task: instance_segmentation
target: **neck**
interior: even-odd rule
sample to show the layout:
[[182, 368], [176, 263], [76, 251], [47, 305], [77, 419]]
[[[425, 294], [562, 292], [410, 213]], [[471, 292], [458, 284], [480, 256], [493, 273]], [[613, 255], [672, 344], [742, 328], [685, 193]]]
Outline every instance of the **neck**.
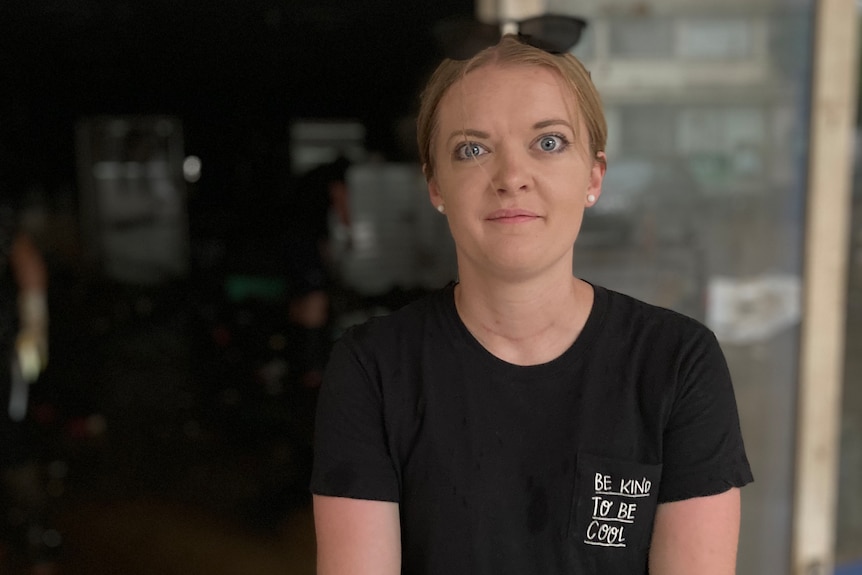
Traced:
[[533, 365], [547, 362], [557, 357], [570, 347], [581, 331], [591, 310], [593, 297], [592, 287], [571, 275], [555, 278], [553, 282], [547, 279], [507, 282], [469, 275], [462, 277], [455, 291], [456, 308], [465, 326], [486, 349], [499, 358], [518, 365]]

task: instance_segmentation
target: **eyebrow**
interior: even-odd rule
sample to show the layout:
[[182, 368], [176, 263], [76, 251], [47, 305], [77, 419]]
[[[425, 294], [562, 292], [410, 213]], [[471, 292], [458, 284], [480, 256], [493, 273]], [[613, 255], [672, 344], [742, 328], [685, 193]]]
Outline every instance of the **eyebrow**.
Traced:
[[538, 122], [534, 124], [533, 129], [541, 129], [552, 126], [559, 125], [565, 126], [571, 129], [573, 129], [569, 122], [561, 119], [549, 119]]
[[452, 133], [447, 140], [447, 142], [459, 136], [468, 137], [473, 137], [481, 139], [487, 139], [491, 136], [488, 133], [477, 130], [471, 129], [460, 129], [452, 132]]

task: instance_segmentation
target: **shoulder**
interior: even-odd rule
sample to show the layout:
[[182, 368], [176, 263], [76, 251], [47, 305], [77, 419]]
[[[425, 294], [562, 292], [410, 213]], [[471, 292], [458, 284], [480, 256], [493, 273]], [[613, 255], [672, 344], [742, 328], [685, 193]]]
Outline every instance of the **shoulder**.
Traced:
[[433, 355], [438, 341], [444, 340], [447, 310], [444, 290], [421, 298], [385, 316], [375, 317], [347, 329], [335, 343], [330, 354], [321, 389], [322, 404], [333, 403], [363, 405], [380, 405], [410, 397], [416, 392], [422, 380], [417, 374]]
[[361, 323], [348, 328], [340, 338], [338, 343], [362, 355], [368, 355], [377, 352], [402, 348], [406, 345], [413, 345], [422, 340], [434, 326], [439, 326], [446, 315], [447, 305], [447, 298], [451, 298], [451, 289], [447, 287], [424, 296], [395, 311], [382, 316], [373, 317]]
[[622, 293], [596, 286], [597, 298], [601, 297], [605, 299], [604, 308], [604, 322], [606, 330], [614, 334], [625, 335], [639, 339], [648, 339], [654, 342], [676, 343], [680, 344], [695, 341], [716, 341], [712, 330], [699, 321], [676, 311], [647, 303]]
[[597, 289], [597, 294], [604, 298], [601, 334], [597, 339], [597, 353], [602, 359], [637, 372], [644, 389], [651, 393], [661, 390], [670, 397], [683, 393], [692, 385], [714, 385], [706, 381], [729, 380], [729, 375], [724, 354], [712, 330], [697, 320], [672, 310], [656, 306], [617, 292]]

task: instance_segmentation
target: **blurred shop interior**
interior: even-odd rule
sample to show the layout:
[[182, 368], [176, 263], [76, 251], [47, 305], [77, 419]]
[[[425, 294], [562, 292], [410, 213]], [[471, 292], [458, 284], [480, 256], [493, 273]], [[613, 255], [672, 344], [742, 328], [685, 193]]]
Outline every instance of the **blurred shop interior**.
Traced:
[[[414, 125], [419, 88], [445, 52], [446, 31], [472, 29], [490, 2], [462, 0], [236, 0], [13, 2], [0, 3], [0, 198], [38, 247], [48, 269], [49, 364], [36, 383], [11, 394], [26, 431], [27, 458], [3, 464], [0, 573], [31, 573], [36, 564], [63, 573], [314, 573], [314, 545], [307, 489], [315, 392], [327, 347], [346, 327], [394, 309], [455, 279], [454, 249], [444, 220], [430, 207], [418, 165]], [[789, 573], [797, 363], [800, 323], [814, 0], [553, 0], [542, 4], [548, 13], [582, 17], [588, 22], [573, 52], [585, 62], [604, 99], [609, 127], [609, 169], [600, 203], [588, 213], [575, 252], [580, 277], [695, 317], [715, 330], [730, 363], [755, 483], [744, 490], [739, 573], [764, 575]], [[862, 496], [862, 174], [854, 178], [836, 559], [839, 573], [862, 573]], [[304, 249], [325, 245], [323, 275]]]

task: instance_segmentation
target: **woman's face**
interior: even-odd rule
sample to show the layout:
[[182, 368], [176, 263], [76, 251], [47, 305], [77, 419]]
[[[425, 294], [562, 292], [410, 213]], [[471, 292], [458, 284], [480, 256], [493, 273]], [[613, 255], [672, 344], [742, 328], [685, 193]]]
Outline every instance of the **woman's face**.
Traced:
[[471, 72], [449, 89], [441, 100], [438, 110], [438, 128], [432, 148], [436, 170], [429, 180], [429, 193], [434, 206], [443, 204], [456, 245], [461, 276], [467, 271], [509, 279], [526, 279], [553, 270], [571, 272], [573, 245], [578, 233], [589, 195], [599, 197], [605, 165], [589, 158], [589, 141], [584, 125], [572, 126], [575, 103], [558, 73], [543, 67], [519, 65], [504, 66], [488, 65]]

